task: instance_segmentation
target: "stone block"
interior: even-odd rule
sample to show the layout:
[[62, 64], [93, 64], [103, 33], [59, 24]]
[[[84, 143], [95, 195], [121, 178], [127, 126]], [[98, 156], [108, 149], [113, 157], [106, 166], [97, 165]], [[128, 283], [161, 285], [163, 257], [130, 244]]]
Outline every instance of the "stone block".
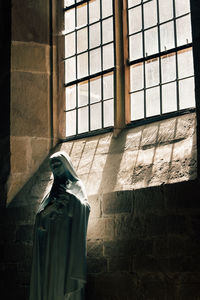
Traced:
[[120, 239], [125, 240], [132, 238], [139, 237], [144, 235], [145, 224], [143, 219], [138, 217], [134, 217], [134, 216], [130, 214], [128, 215], [120, 215], [115, 217], [115, 235], [116, 239]]
[[179, 287], [179, 291], [178, 295], [179, 299], [184, 300], [195, 300], [200, 299], [200, 290], [199, 283], [189, 283], [191, 284], [186, 284], [182, 285]]
[[11, 172], [14, 173], [25, 173], [27, 172], [28, 164], [28, 152], [30, 152], [30, 150], [29, 139], [27, 142], [27, 139], [23, 137], [21, 138], [19, 138], [11, 137]]
[[173, 210], [180, 211], [184, 209], [184, 213], [190, 213], [190, 209], [200, 209], [200, 204], [199, 197], [198, 193], [195, 193], [196, 190], [199, 190], [199, 185], [197, 181], [189, 181], [185, 182], [176, 183], [169, 185], [165, 185], [163, 186], [164, 192], [164, 197], [166, 202], [166, 206], [168, 210]]
[[171, 234], [187, 234], [188, 228], [187, 230], [187, 225], [185, 216], [177, 215], [170, 215], [166, 217], [167, 227], [167, 232]]
[[152, 255], [137, 255], [133, 257], [133, 271], [136, 272], [164, 272], [169, 271], [169, 263], [168, 259], [160, 259]]
[[144, 223], [144, 232], [145, 236], [149, 237], [158, 236], [162, 236], [166, 234], [167, 232], [167, 223], [166, 216], [162, 216], [150, 214], [149, 214], [145, 216]]
[[99, 257], [103, 256], [103, 242], [102, 240], [98, 240], [92, 241], [88, 240], [87, 243], [87, 256], [90, 257]]
[[114, 236], [114, 219], [110, 218], [91, 218], [93, 219], [89, 219], [88, 230], [87, 238], [93, 240], [99, 239], [108, 240], [113, 240]]
[[108, 259], [108, 271], [111, 272], [131, 272], [132, 270], [132, 261], [131, 257], [116, 257]]
[[133, 204], [134, 198], [134, 192], [132, 191], [116, 191], [118, 192], [108, 193], [103, 195], [103, 214], [112, 214], [127, 213], [131, 213], [132, 211]]
[[31, 164], [30, 166], [32, 170], [36, 170], [42, 163], [44, 159], [45, 159], [49, 152], [50, 146], [50, 139], [46, 138], [45, 139], [37, 138], [31, 138], [31, 148], [32, 152], [31, 159]]
[[11, 47], [11, 67], [12, 71], [17, 70], [17, 71], [34, 72], [48, 72], [49, 70], [49, 62], [50, 62], [48, 53], [49, 49], [48, 45], [30, 42], [25, 42], [13, 41]]
[[106, 258], [102, 257], [88, 257], [87, 260], [87, 273], [90, 274], [95, 274], [100, 273], [107, 272], [107, 262]]
[[88, 197], [88, 199], [91, 209], [90, 214], [90, 218], [99, 218], [101, 215], [101, 196], [97, 195], [92, 195]]
[[15, 72], [17, 71], [11, 73], [11, 96], [12, 100], [11, 115], [11, 134], [14, 136], [22, 136], [45, 137], [49, 137], [49, 75], [41, 73], [21, 72]]
[[8, 245], [4, 245], [4, 253], [2, 258], [5, 263], [17, 263], [21, 262], [26, 259], [32, 256], [32, 246], [23, 244], [10, 244]]
[[16, 240], [16, 225], [11, 225], [1, 224], [0, 227], [0, 244], [2, 244], [10, 242], [12, 243], [13, 242]]
[[165, 210], [165, 205], [163, 191], [162, 185], [157, 187], [152, 187], [143, 189], [139, 189], [134, 191], [135, 196], [134, 209], [135, 214], [138, 215], [149, 213], [156, 213], [161, 212], [162, 214]]
[[34, 1], [31, 0], [24, 3], [23, 0], [15, 0], [12, 4], [12, 39], [17, 41], [36, 42], [49, 44], [49, 16], [48, 12], [49, 10], [48, 1], [42, 1], [38, 0]]

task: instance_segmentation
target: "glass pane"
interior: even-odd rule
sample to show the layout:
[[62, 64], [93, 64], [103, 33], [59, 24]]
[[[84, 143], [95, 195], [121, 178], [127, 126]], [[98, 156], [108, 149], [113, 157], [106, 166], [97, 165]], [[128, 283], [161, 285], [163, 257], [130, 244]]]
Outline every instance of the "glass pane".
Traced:
[[162, 88], [162, 113], [166, 113], [174, 111], [178, 110], [177, 109], [177, 95], [176, 82], [171, 82], [173, 83], [163, 85]]
[[159, 60], [157, 59], [149, 61], [148, 60], [145, 64], [145, 71], [146, 83], [146, 87], [154, 86], [159, 84]]
[[114, 58], [113, 43], [108, 45], [107, 45], [103, 47], [103, 70], [109, 69], [110, 68], [114, 66]]
[[112, 0], [102, 0], [102, 18], [104, 18], [113, 14], [112, 7]]
[[90, 82], [90, 103], [92, 103], [97, 102], [101, 100], [101, 78], [96, 79], [95, 77], [95, 79], [91, 79]]
[[81, 5], [76, 8], [77, 10], [77, 22], [76, 27], [81, 27], [87, 24], [87, 4], [83, 4]]
[[99, 103], [91, 105], [90, 110], [91, 126], [91, 130], [95, 130], [101, 128], [102, 128], [101, 108], [101, 103]]
[[190, 0], [175, 0], [176, 16], [179, 16], [184, 14], [190, 12]]
[[141, 3], [141, 0], [128, 0], [128, 8], [132, 7], [133, 6], [137, 5]]
[[78, 133], [80, 133], [87, 132], [88, 130], [88, 107], [84, 107], [79, 109], [78, 110]]
[[74, 109], [73, 111], [67, 112], [66, 113], [66, 136], [68, 136], [75, 135], [76, 133], [76, 112]]
[[173, 18], [173, 0], [159, 0], [159, 13], [160, 23], [161, 23], [168, 20]]
[[161, 69], [162, 81], [163, 83], [166, 82], [172, 81], [176, 79], [176, 59], [175, 54], [170, 54], [172, 55], [162, 57], [161, 60]]
[[76, 107], [76, 85], [74, 85], [72, 86], [68, 87], [67, 86], [65, 95], [66, 99], [66, 110], [68, 110], [72, 109]]
[[79, 107], [85, 105], [89, 104], [88, 103], [88, 81], [84, 81], [86, 82], [83, 82], [79, 84], [78, 85], [78, 105]]
[[98, 49], [90, 51], [90, 74], [92, 74], [97, 73], [101, 71], [101, 48], [98, 48]]
[[109, 74], [111, 73], [104, 75], [103, 78], [103, 98], [104, 100], [107, 99], [113, 98], [113, 74]]
[[72, 5], [75, 3], [75, 0], [64, 0], [64, 7]]
[[158, 87], [154, 87], [156, 88], [151, 88], [146, 90], [146, 117], [148, 117], [158, 115], [160, 114], [160, 88]]
[[67, 57], [71, 56], [75, 54], [75, 33], [71, 33], [73, 34], [66, 35], [65, 38], [65, 57]]
[[144, 3], [144, 28], [148, 28], [152, 26], [157, 24], [157, 7], [156, 0], [154, 0]]
[[153, 28], [153, 29], [145, 31], [145, 55], [148, 56], [154, 54], [158, 52], [158, 39], [157, 28]]
[[128, 11], [129, 13], [128, 17], [129, 23], [129, 34], [135, 33], [136, 32], [141, 31], [142, 27], [142, 19], [141, 10], [141, 6], [134, 8]]
[[193, 56], [191, 48], [190, 50], [183, 51], [178, 53], [178, 78], [182, 78], [193, 75], [194, 74], [193, 63]]
[[104, 20], [102, 23], [102, 36], [103, 44], [108, 43], [108, 42], [113, 41], [113, 18], [111, 18]]
[[143, 57], [143, 53], [142, 40], [142, 34], [140, 33], [135, 35], [134, 35], [130, 37], [129, 42], [129, 53], [130, 61], [138, 59], [142, 57]]
[[71, 9], [66, 12], [65, 13], [65, 33], [67, 33], [74, 30], [75, 28], [75, 9]]
[[104, 116], [104, 127], [113, 126], [114, 124], [114, 108], [113, 99], [109, 100], [103, 102]]
[[174, 23], [172, 22], [168, 22], [170, 23], [166, 23], [160, 26], [160, 31], [161, 47], [161, 51], [165, 51], [170, 49], [173, 48], [174, 48], [175, 44], [174, 27]]
[[77, 32], [77, 53], [83, 52], [83, 51], [87, 50], [88, 46], [88, 39], [87, 28], [83, 28], [85, 29], [79, 30]]
[[139, 63], [141, 64], [134, 65], [130, 67], [130, 81], [131, 91], [135, 91], [144, 88], [144, 72], [143, 63]]
[[100, 1], [98, 0], [92, 0], [94, 1], [89, 1], [89, 23], [92, 23], [97, 21], [100, 20]]
[[180, 109], [183, 109], [191, 107], [195, 107], [195, 102], [194, 85], [194, 78], [189, 78], [187, 79], [186, 79], [179, 81], [179, 105]]
[[95, 24], [89, 27], [89, 40], [90, 48], [93, 48], [99, 46], [101, 42], [100, 37], [100, 23], [96, 23], [98, 24]]
[[83, 54], [77, 56], [78, 74], [78, 78], [81, 78], [88, 75], [88, 53], [85, 53]]
[[191, 43], [192, 39], [191, 30], [191, 26], [190, 15], [187, 15], [187, 16], [180, 18], [176, 20], [177, 34], [177, 46], [183, 45], [184, 44]]
[[139, 92], [131, 94], [131, 119], [132, 121], [144, 118], [144, 91], [140, 91], [142, 92]]
[[73, 57], [71, 58], [66, 60], [65, 63], [65, 83], [67, 83], [76, 79], [76, 70], [75, 61], [75, 57]]

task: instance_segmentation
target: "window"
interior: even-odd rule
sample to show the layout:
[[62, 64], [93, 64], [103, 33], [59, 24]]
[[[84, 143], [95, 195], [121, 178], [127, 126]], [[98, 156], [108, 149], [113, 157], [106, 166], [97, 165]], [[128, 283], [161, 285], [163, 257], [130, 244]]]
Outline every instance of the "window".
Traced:
[[[194, 79], [190, 11], [190, 0], [93, 0], [87, 1], [65, 0], [64, 9], [65, 29], [64, 33], [65, 43], [65, 55], [64, 60], [65, 64], [66, 128], [66, 136], [70, 137], [92, 132], [97, 132], [115, 127], [119, 114], [126, 114], [125, 123], [130, 122], [135, 125], [148, 120], [153, 120], [157, 117], [170, 116], [171, 113], [179, 113], [195, 106], [194, 89]], [[121, 105], [126, 106], [124, 110], [116, 110], [117, 92], [121, 88]], [[116, 74], [121, 67], [121, 81], [125, 80], [125, 83], [120, 85]], [[119, 55], [122, 62], [119, 67]], [[127, 93], [129, 100], [124, 100]], [[116, 37], [120, 35], [121, 39]]]
[[75, 135], [110, 127], [114, 125], [114, 105], [113, 101], [114, 97], [114, 45], [113, 12], [113, 5], [112, 0], [94, 0], [92, 1], [65, 1], [65, 80], [66, 94], [66, 136]]

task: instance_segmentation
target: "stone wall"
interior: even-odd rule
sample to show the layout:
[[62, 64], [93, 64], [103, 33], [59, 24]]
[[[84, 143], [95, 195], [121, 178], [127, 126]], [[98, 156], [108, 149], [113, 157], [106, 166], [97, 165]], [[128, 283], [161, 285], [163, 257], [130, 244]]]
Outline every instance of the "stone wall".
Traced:
[[[20, 0], [12, 1], [12, 32], [11, 55], [11, 82], [10, 91], [11, 95], [10, 116], [10, 137], [11, 167], [8, 187], [7, 204], [11, 201], [16, 194], [39, 167], [48, 154], [53, 145], [57, 142], [58, 138], [57, 104], [59, 87], [57, 82], [58, 64], [57, 48], [59, 32], [59, 26], [58, 21], [57, 6], [62, 4], [52, 1], [44, 1], [38, 0], [34, 1], [30, 0], [25, 2]], [[60, 15], [63, 10], [60, 9]]]
[[[200, 242], [198, 234], [200, 227], [200, 203], [194, 194], [199, 188], [199, 183], [196, 178], [195, 115], [189, 114], [181, 117], [126, 130], [117, 139], [108, 134], [61, 144], [54, 151], [61, 149], [67, 151], [70, 155], [79, 175], [85, 183], [88, 192], [91, 209], [87, 236], [88, 254], [87, 262], [88, 270], [87, 299], [108, 300], [162, 299], [195, 300], [200, 297], [200, 274], [198, 254], [200, 250]], [[31, 260], [33, 225], [36, 211], [41, 200], [51, 187], [52, 178], [47, 159], [35, 174], [5, 210], [1, 210], [0, 227], [2, 236], [1, 241], [1, 261], [0, 266], [3, 276], [1, 286], [6, 289], [7, 300], [12, 299], [28, 300]], [[137, 169], [142, 170], [143, 177], [137, 174]], [[149, 175], [149, 168], [155, 170]], [[135, 160], [135, 156], [140, 157], [144, 158]], [[147, 182], [146, 178], [155, 178]], [[164, 130], [168, 125], [170, 130]], [[176, 134], [172, 130], [175, 126]]]

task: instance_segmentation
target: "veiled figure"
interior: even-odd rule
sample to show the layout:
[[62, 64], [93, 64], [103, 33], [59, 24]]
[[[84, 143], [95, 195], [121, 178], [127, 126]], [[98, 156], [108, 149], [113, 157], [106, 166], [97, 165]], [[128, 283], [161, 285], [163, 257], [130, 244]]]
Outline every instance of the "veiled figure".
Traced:
[[50, 157], [50, 166], [54, 176], [54, 181], [50, 193], [45, 197], [40, 206], [35, 219], [34, 236], [33, 254], [31, 278], [30, 291], [30, 300], [84, 300], [84, 288], [86, 281], [86, 241], [87, 227], [90, 209], [85, 190], [84, 185], [78, 177], [67, 154], [63, 152], [57, 152]]

